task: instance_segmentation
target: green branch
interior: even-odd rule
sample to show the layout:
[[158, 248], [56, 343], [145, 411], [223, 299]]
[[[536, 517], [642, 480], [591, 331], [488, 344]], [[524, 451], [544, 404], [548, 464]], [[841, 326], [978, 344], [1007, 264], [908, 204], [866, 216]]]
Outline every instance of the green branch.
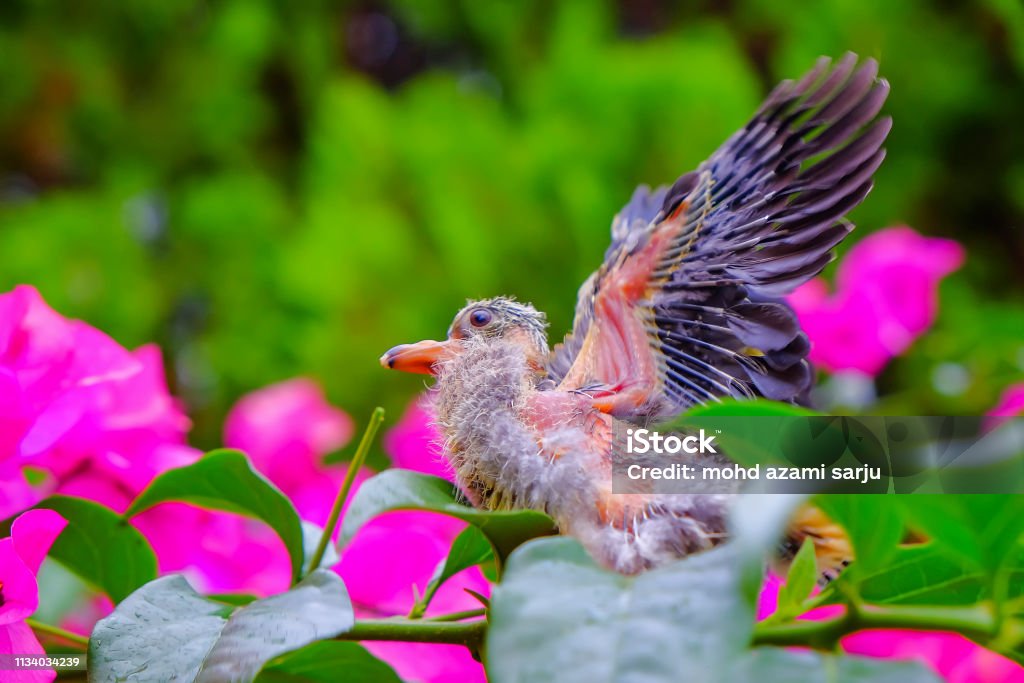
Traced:
[[319, 568], [328, 545], [331, 541], [334, 529], [337, 525], [342, 509], [358, 473], [366, 459], [371, 444], [384, 418], [384, 409], [378, 406], [373, 412], [361, 440], [351, 461], [339, 491], [324, 528], [323, 533], [309, 564], [309, 572]]
[[442, 622], [454, 622], [476, 617], [486, 616], [487, 611], [484, 607], [480, 609], [477, 609], [451, 613], [429, 618], [425, 621]]
[[847, 606], [844, 615], [830, 620], [814, 621], [795, 621], [782, 624], [759, 624], [754, 628], [753, 644], [784, 646], [801, 645], [823, 650], [833, 650], [842, 637], [857, 631], [868, 629], [905, 629], [931, 631], [955, 631], [982, 643], [990, 641], [996, 636], [996, 619], [992, 608], [984, 603], [967, 607], [929, 607], [925, 606], [855, 607]]
[[468, 622], [456, 622], [432, 620], [410, 620], [402, 618], [384, 619], [358, 620], [350, 631], [336, 637], [337, 640], [356, 641], [364, 640], [459, 644], [476, 651], [482, 643], [487, 623], [485, 619]]
[[30, 618], [25, 620], [26, 624], [34, 631], [38, 634], [42, 634], [57, 638], [86, 649], [88, 649], [89, 639], [86, 637], [59, 627], [40, 622]]

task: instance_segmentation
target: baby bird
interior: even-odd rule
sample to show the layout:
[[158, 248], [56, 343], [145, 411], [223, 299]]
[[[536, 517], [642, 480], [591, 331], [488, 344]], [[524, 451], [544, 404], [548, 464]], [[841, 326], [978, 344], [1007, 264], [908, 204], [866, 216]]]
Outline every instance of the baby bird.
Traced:
[[[612, 242], [600, 267], [579, 289], [574, 326], [563, 342], [549, 350], [544, 314], [507, 296], [472, 302], [456, 315], [444, 342], [428, 341], [393, 348], [380, 359], [385, 367], [437, 376], [433, 405], [445, 441], [444, 453], [472, 504], [489, 509], [532, 508], [551, 514], [561, 533], [575, 535], [601, 564], [628, 575], [716, 545], [726, 536], [726, 517], [734, 494], [729, 491], [690, 494], [612, 493], [612, 454], [625, 428], [675, 417], [691, 406], [728, 397], [804, 402], [814, 377], [806, 358], [810, 345], [783, 296], [816, 275], [832, 259], [832, 250], [854, 227], [843, 217], [869, 193], [892, 120], [878, 115], [890, 88], [877, 77], [877, 63], [848, 54], [834, 65], [824, 57], [801, 80], [780, 83], [749, 122], [698, 167], [667, 188], [640, 187], [612, 222]], [[808, 536], [815, 542], [822, 578], [831, 579], [853, 556], [844, 533], [815, 508], [799, 512], [781, 548], [792, 554]]]

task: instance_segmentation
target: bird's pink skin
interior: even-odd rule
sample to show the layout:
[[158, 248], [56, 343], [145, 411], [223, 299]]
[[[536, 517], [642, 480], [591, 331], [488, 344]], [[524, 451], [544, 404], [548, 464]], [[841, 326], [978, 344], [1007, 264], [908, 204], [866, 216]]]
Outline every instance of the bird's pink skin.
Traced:
[[602, 524], [609, 524], [621, 529], [632, 516], [624, 513], [628, 509], [641, 509], [648, 501], [645, 496], [634, 494], [613, 494], [611, 488], [612, 474], [613, 416], [595, 407], [595, 401], [580, 393], [556, 390], [531, 393], [522, 410], [522, 420], [535, 437], [539, 446], [539, 454], [549, 460], [558, 459], [562, 454], [562, 450], [548, 446], [545, 436], [555, 431], [571, 431], [578, 440], [585, 442], [585, 446], [575, 449], [590, 454], [586, 468], [593, 476], [593, 481], [606, 483], [598, 492], [596, 513]]
[[599, 383], [605, 388], [594, 393], [594, 407], [607, 414], [632, 414], [658, 396], [661, 381], [657, 360], [654, 355], [644, 319], [646, 313], [644, 301], [648, 299], [657, 283], [654, 274], [666, 250], [673, 245], [684, 225], [683, 217], [689, 203], [683, 202], [667, 219], [661, 222], [644, 247], [628, 258], [613, 264], [605, 276], [594, 302], [594, 320], [589, 329], [580, 354], [558, 388], [566, 390], [577, 389]]

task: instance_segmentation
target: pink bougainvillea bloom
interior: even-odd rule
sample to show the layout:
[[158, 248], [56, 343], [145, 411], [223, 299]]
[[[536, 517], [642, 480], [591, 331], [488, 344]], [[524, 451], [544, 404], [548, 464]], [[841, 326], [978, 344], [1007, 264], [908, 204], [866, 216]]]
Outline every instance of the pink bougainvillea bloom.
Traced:
[[776, 611], [779, 591], [783, 582], [775, 573], [768, 573], [765, 578], [758, 596], [756, 608], [756, 618], [758, 621], [766, 619]]
[[[1024, 683], [1024, 668], [1008, 659], [972, 642], [959, 634], [900, 630], [872, 630], [858, 632], [845, 637], [841, 643], [843, 650], [851, 654], [887, 659], [916, 660], [929, 667], [950, 683]], [[781, 580], [770, 574], [765, 581], [758, 601], [757, 618], [763, 620], [775, 612]], [[843, 608], [837, 605], [830, 605], [813, 610], [801, 616], [801, 619], [818, 620], [841, 616]]]
[[909, 631], [905, 630], [879, 630], [858, 632], [842, 639], [842, 648], [849, 653], [889, 659], [917, 660], [929, 667], [950, 683], [1024, 683], [1024, 668], [1008, 659], [988, 650], [958, 634]]
[[891, 358], [904, 352], [912, 342], [933, 324], [938, 308], [938, 286], [941, 279], [957, 269], [964, 260], [964, 249], [953, 240], [924, 237], [910, 228], [900, 226], [885, 229], [869, 236], [853, 247], [839, 266], [834, 294], [829, 295], [827, 285], [819, 277], [795, 290], [789, 299], [812, 343], [810, 360], [831, 371], [853, 370], [872, 375], [877, 374]]
[[[338, 572], [346, 581], [350, 596], [355, 603], [384, 615], [408, 614], [414, 603], [413, 585], [422, 593], [438, 564], [446, 557], [452, 541], [467, 526], [464, 522], [434, 513], [414, 511], [401, 511], [389, 513], [373, 520], [362, 528], [350, 544], [343, 550]], [[488, 594], [489, 586], [477, 569], [459, 575], [443, 585], [432, 601], [427, 614], [439, 614], [479, 607], [479, 603], [462, 589], [468, 588], [482, 594]]]
[[10, 461], [6, 462], [0, 461], [0, 519], [6, 519], [18, 512], [34, 505], [39, 499], [38, 493], [30, 487], [20, 467], [14, 462]]
[[[0, 653], [36, 655], [44, 655], [44, 650], [25, 620], [35, 612], [38, 606], [38, 588], [35, 576], [51, 545], [68, 522], [55, 511], [39, 509], [29, 511], [16, 518], [11, 527], [11, 536], [0, 540]], [[52, 681], [56, 674], [53, 670], [5, 671], [4, 680], [13, 683], [40, 683]]]
[[[84, 497], [121, 512], [156, 475], [168, 469], [193, 462], [202, 454], [186, 445], [185, 439], [190, 423], [178, 402], [168, 393], [160, 351], [150, 344], [131, 353], [105, 334], [83, 322], [67, 319], [52, 310], [33, 287], [21, 286], [0, 296], [0, 517], [6, 517], [35, 503], [40, 496], [55, 493]], [[43, 474], [43, 484], [28, 488], [23, 467], [32, 466]], [[188, 548], [187, 536], [178, 536], [177, 543]]]
[[909, 227], [902, 226], [885, 229], [869, 236], [849, 251], [837, 274], [837, 289], [849, 290], [871, 284], [870, 290], [878, 299], [874, 302], [880, 310], [885, 310], [892, 321], [910, 334], [917, 335], [927, 330], [934, 320], [938, 309], [937, 286], [940, 280], [962, 266], [965, 255], [962, 246], [953, 240], [924, 237]]
[[[130, 354], [136, 363], [136, 371], [126, 377], [96, 385], [89, 404], [76, 424], [45, 451], [32, 460], [57, 476], [57, 492], [91, 498], [119, 511], [160, 472], [194, 462], [201, 454], [184, 443], [190, 423], [178, 403], [167, 391], [161, 355], [155, 346], [145, 346]], [[107, 489], [112, 487], [121, 492], [120, 496], [112, 495]]]
[[1024, 415], [1024, 383], [1009, 386], [1005, 391], [1004, 391], [996, 405], [987, 414], [990, 418], [986, 424], [990, 428], [997, 426], [1011, 417]]
[[10, 466], [34, 465], [52, 475], [47, 492], [74, 493], [120, 509], [160, 471], [193, 461], [196, 453], [184, 445], [189, 421], [166, 387], [160, 351], [151, 345], [130, 353], [107, 335], [80, 321], [66, 319], [49, 308], [34, 288], [22, 286], [0, 296], [0, 420], [0, 463]]
[[323, 456], [346, 445], [352, 434], [353, 424], [348, 415], [327, 402], [319, 385], [311, 380], [300, 378], [286, 381], [257, 390], [241, 398], [230, 411], [225, 426], [225, 444], [248, 453], [256, 467], [292, 499], [303, 518], [322, 524], [325, 520], [344, 473], [344, 466], [326, 467], [322, 465]]
[[482, 665], [473, 658], [468, 649], [460, 645], [369, 641], [362, 643], [365, 648], [375, 656], [391, 665], [402, 680], [409, 681], [421, 681], [425, 683], [485, 683], [487, 679]]
[[160, 573], [185, 573], [198, 590], [213, 593], [241, 592], [265, 597], [288, 589], [291, 576], [290, 560], [284, 545], [272, 530], [260, 522], [231, 513], [206, 510], [182, 503], [164, 503], [142, 513], [132, 522], [149, 540], [157, 556]]
[[855, 370], [872, 376], [878, 373], [894, 354], [892, 349], [884, 344], [878, 332], [883, 324], [878, 312], [871, 306], [867, 296], [860, 292], [855, 291], [846, 295], [829, 295], [827, 286], [821, 278], [816, 278], [797, 289], [789, 298], [789, 302], [797, 312], [801, 325], [811, 341], [810, 359], [813, 363], [831, 371]]
[[284, 482], [297, 477], [294, 469], [298, 466], [302, 471], [319, 466], [320, 457], [343, 446], [351, 437], [353, 425], [347, 414], [329, 404], [317, 382], [304, 378], [298, 378], [271, 385], [250, 393], [240, 399], [230, 411], [225, 424], [225, 443], [230, 447], [245, 451], [257, 466], [273, 480]]
[[[190, 424], [180, 405], [168, 392], [160, 350], [150, 344], [130, 353], [107, 336], [84, 323], [64, 318], [48, 307], [34, 288], [21, 287], [0, 296], [0, 441], [0, 486], [5, 516], [34, 503], [39, 493], [25, 490], [21, 467], [29, 463], [50, 475], [43, 490], [90, 499], [121, 512], [155, 476], [166, 470], [195, 462], [202, 454], [186, 445], [185, 438]], [[273, 532], [258, 523], [225, 513], [205, 511], [183, 505], [167, 505], [146, 512], [134, 521], [156, 548], [162, 571], [187, 571], [199, 585], [212, 590], [244, 590], [263, 595], [286, 589], [290, 575], [287, 556]]]
[[65, 319], [48, 307], [34, 288], [23, 286], [0, 296], [0, 367], [5, 377], [5, 444], [14, 444], [14, 452], [23, 456], [34, 456], [47, 450], [79, 422], [103, 390], [103, 385], [130, 377], [141, 370], [139, 361], [106, 335], [81, 322]]
[[383, 440], [384, 449], [396, 467], [413, 470], [440, 477], [454, 482], [454, 473], [452, 468], [443, 458], [440, 447], [440, 434], [424, 404], [424, 398], [411, 403], [395, 427], [388, 431]]

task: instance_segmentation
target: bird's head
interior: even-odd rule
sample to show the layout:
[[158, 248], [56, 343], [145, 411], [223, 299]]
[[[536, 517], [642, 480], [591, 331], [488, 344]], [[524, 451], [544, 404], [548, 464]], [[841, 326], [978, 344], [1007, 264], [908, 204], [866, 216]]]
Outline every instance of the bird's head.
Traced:
[[528, 363], [539, 372], [544, 368], [548, 352], [546, 330], [547, 324], [545, 315], [529, 304], [525, 304], [508, 297], [498, 297], [490, 299], [471, 302], [458, 312], [449, 328], [447, 340], [441, 342], [430, 340], [393, 347], [379, 359], [383, 367], [409, 372], [435, 375], [437, 363], [453, 358], [464, 350], [467, 344], [482, 343], [498, 340], [509, 342], [522, 347]]

